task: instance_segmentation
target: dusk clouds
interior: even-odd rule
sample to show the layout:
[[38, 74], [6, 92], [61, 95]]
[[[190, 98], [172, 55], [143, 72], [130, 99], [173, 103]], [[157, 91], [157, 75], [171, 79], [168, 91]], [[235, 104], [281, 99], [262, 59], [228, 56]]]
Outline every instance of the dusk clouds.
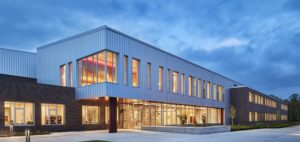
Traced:
[[300, 1], [296, 0], [262, 0], [242, 0], [228, 1], [220, 0], [216, 1], [198, 0], [175, 1], [171, 0], [164, 1], [158, 0], [144, 1], [140, 0], [134, 1], [126, 0], [115, 1], [105, 0], [101, 1], [95, 0], [49, 1], [37, 0], [1, 0], [0, 5], [0, 48], [8, 48], [29, 51], [35, 51], [38, 46], [100, 26], [106, 25], [126, 33], [162, 49], [201, 65], [267, 94], [273, 94], [286, 98], [292, 93], [300, 93]]

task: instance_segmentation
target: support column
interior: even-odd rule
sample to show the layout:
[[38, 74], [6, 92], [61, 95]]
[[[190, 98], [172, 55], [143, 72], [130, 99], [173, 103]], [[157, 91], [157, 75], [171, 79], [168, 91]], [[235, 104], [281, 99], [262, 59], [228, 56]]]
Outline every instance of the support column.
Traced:
[[117, 98], [113, 97], [109, 97], [109, 133], [116, 133], [117, 131]]

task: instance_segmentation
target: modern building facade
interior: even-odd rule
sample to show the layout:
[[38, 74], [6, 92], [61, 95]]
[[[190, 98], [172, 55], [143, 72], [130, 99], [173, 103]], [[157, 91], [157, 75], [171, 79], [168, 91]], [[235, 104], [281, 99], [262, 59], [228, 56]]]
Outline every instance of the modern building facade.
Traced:
[[20, 129], [28, 128], [54, 131], [108, 129], [112, 132], [116, 132], [117, 128], [138, 128], [145, 126], [180, 125], [182, 116], [186, 117], [186, 124], [201, 124], [205, 122], [212, 125], [224, 125], [229, 124], [230, 89], [234, 86], [241, 86], [242, 84], [169, 53], [111, 28], [104, 26], [37, 48], [37, 53], [31, 53], [20, 51], [0, 49], [0, 78], [1, 86], [5, 91], [0, 91], [0, 128], [4, 129], [11, 124]]
[[238, 86], [240, 87], [234, 87], [230, 89], [230, 96], [231, 104], [235, 109], [236, 107], [236, 119], [234, 119], [234, 124], [247, 124], [264, 123], [268, 123], [282, 121], [287, 121], [288, 119], [288, 105], [281, 100], [278, 99], [264, 94], [248, 87], [242, 86]]

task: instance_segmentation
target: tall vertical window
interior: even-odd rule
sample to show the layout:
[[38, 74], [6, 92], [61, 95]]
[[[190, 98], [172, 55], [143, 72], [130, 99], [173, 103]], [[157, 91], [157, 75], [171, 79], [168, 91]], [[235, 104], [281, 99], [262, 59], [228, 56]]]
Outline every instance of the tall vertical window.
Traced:
[[123, 73], [124, 79], [124, 85], [127, 85], [128, 83], [128, 56], [124, 56], [124, 64], [123, 62], [124, 66], [124, 75]]
[[105, 106], [105, 124], [109, 124], [109, 114], [110, 116], [109, 107], [108, 106]]
[[207, 84], [205, 80], [203, 80], [203, 81], [203, 98], [207, 98], [207, 86], [206, 88]]
[[66, 86], [66, 65], [62, 65], [59, 67], [60, 75], [60, 85], [62, 86]]
[[72, 66], [72, 62], [68, 63], [68, 70], [69, 74], [68, 72], [69, 81], [68, 79], [69, 82], [68, 83], [70, 87], [73, 87], [73, 82], [72, 84], [73, 80], [72, 75], [73, 75]]
[[173, 81], [172, 88], [172, 92], [174, 93], [178, 93], [178, 72], [175, 72], [175, 70], [172, 74]]
[[220, 85], [218, 85], [218, 91], [219, 101], [224, 101], [224, 87]]
[[5, 101], [4, 104], [4, 120], [5, 126], [14, 125], [19, 126], [30, 125], [34, 125], [34, 105], [33, 103], [15, 102], [9, 102]]
[[194, 76], [193, 81], [193, 96], [196, 96], [197, 92], [197, 80]]
[[170, 92], [171, 88], [171, 73], [170, 69], [168, 69], [167, 76], [167, 91]]
[[181, 94], [184, 95], [185, 93], [185, 78], [183, 72], [181, 75]]
[[217, 100], [217, 87], [215, 83], [213, 85], [213, 100]]
[[103, 51], [96, 53], [82, 59], [78, 60], [78, 84], [81, 86], [89, 85], [97, 83], [106, 82], [116, 83], [117, 81], [117, 53], [116, 53], [109, 51]]
[[151, 89], [151, 63], [147, 63], [147, 89]]
[[89, 106], [83, 105], [82, 108], [82, 124], [98, 124], [99, 122], [99, 107], [97, 106]]
[[201, 88], [202, 83], [201, 85], [201, 79], [198, 79], [198, 97], [202, 98], [201, 97], [202, 87]]
[[60, 104], [41, 104], [41, 124], [44, 125], [60, 125], [64, 124], [64, 122], [65, 110], [64, 105]]
[[188, 78], [188, 91], [189, 89], [188, 93], [190, 97], [191, 96], [193, 95], [193, 78], [194, 77], [190, 76]]
[[161, 91], [163, 90], [163, 67], [160, 66], [158, 72], [158, 90]]
[[207, 82], [206, 87], [207, 95], [207, 99], [211, 99], [211, 83], [209, 82]]
[[139, 66], [140, 62], [139, 64], [140, 61], [137, 59], [132, 59], [132, 86], [137, 87], [139, 86]]
[[117, 65], [117, 55], [115, 53], [111, 52], [109, 52], [107, 51], [106, 59], [107, 71], [107, 81], [109, 82], [116, 83], [117, 81], [116, 75]]

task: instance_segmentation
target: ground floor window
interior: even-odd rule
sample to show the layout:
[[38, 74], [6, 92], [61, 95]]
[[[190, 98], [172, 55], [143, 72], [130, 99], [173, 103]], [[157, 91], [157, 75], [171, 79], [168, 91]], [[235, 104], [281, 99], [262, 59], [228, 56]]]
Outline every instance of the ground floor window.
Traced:
[[98, 124], [99, 122], [99, 107], [97, 106], [89, 106], [83, 105], [82, 108], [82, 124]]
[[34, 125], [34, 105], [33, 103], [19, 102], [11, 102], [5, 101], [4, 104], [4, 112], [5, 110], [4, 116], [5, 126], [13, 125], [20, 126], [30, 125]]
[[41, 121], [42, 125], [63, 125], [64, 123], [65, 109], [64, 105], [60, 104], [41, 104]]

